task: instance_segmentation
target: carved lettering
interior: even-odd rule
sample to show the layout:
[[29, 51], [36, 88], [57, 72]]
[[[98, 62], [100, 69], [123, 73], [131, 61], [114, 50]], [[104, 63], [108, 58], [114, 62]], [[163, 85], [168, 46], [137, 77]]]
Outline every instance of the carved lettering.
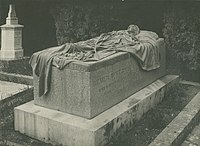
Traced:
[[99, 93], [104, 95], [109, 94], [113, 92], [116, 92], [116, 89], [118, 93], [125, 89], [127, 85], [126, 85], [129, 79], [130, 73], [130, 68], [126, 67], [123, 68], [121, 68], [115, 71], [109, 73], [103, 76], [102, 76], [98, 79], [93, 82], [95, 86], [96, 85], [97, 86], [97, 90]]
[[21, 43], [22, 45], [21, 41], [22, 43], [22, 34], [20, 30], [16, 31], [15, 30], [14, 43], [15, 48], [21, 48], [22, 47]]
[[127, 74], [128, 72], [127, 68], [122, 68], [114, 72], [109, 73], [100, 77], [94, 81], [93, 82], [94, 87], [95, 85], [104, 84], [106, 82], [112, 81], [113, 80], [119, 77], [121, 77]]
[[21, 31], [15, 31], [15, 37], [21, 37]]
[[21, 38], [15, 38], [15, 45], [14, 43], [15, 48], [21, 48]]

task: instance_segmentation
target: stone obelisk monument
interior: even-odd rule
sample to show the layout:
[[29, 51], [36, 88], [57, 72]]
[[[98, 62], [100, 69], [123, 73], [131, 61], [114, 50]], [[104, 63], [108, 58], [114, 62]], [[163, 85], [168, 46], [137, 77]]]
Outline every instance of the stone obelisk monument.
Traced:
[[1, 26], [1, 46], [0, 55], [0, 59], [18, 59], [23, 57], [22, 39], [22, 29], [24, 26], [18, 24], [18, 19], [16, 15], [15, 8], [13, 4], [10, 4], [9, 7], [8, 17], [6, 19], [6, 24]]

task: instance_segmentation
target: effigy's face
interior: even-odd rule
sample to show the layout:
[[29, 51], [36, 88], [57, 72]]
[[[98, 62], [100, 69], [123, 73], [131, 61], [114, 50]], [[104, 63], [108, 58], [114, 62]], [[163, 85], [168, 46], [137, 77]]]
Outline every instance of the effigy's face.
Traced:
[[136, 25], [129, 25], [128, 30], [127, 28], [128, 33], [134, 36], [138, 35], [140, 32], [140, 30], [138, 26]]

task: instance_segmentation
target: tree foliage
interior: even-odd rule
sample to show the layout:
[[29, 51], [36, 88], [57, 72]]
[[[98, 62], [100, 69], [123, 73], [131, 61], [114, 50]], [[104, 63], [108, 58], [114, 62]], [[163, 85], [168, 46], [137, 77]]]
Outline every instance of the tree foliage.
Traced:
[[165, 12], [164, 19], [165, 28], [163, 30], [167, 48], [168, 50], [168, 55], [174, 59], [174, 62], [178, 61], [179, 64], [190, 70], [200, 70], [200, 13], [199, 8], [195, 7], [182, 6], [180, 7], [169, 8], [169, 10]]
[[57, 31], [56, 30], [56, 35], [58, 44], [62, 44], [68, 42], [75, 42], [77, 41], [89, 39], [101, 34], [101, 33], [111, 31], [114, 27], [114, 23], [116, 29], [117, 24], [116, 20], [110, 15], [111, 7], [104, 5], [98, 6], [100, 5], [89, 6], [91, 5], [66, 5], [63, 7], [60, 5], [51, 10], [54, 18]]

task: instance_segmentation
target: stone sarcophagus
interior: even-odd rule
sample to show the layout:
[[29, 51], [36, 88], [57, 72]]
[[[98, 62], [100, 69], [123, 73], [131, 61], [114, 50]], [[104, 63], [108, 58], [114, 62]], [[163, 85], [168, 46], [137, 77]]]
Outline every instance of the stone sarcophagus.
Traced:
[[[62, 52], [62, 48], [66, 52], [66, 46], [73, 50], [75, 45], [77, 50], [81, 49], [76, 43], [71, 46], [68, 44], [46, 50], [40, 54], [41, 52], [36, 53], [32, 60], [32, 66], [35, 71], [33, 75], [34, 93], [34, 101], [29, 102], [15, 108], [14, 112], [15, 122], [15, 130], [27, 135], [45, 142], [66, 146], [105, 146], [114, 138], [126, 133], [126, 131], [134, 127], [136, 122], [149, 110], [159, 103], [164, 98], [165, 94], [174, 84], [178, 82], [178, 76], [172, 75], [166, 75], [165, 70], [165, 50], [164, 39], [160, 38], [155, 40], [156, 46], [149, 49], [148, 45], [152, 45], [151, 40], [147, 35], [148, 44], [141, 44], [146, 47], [148, 59], [143, 62], [157, 65], [155, 62], [159, 61], [160, 67], [156, 69], [145, 70], [136, 56], [144, 50], [138, 52], [138, 48], [131, 48], [132, 44], [137, 45], [130, 37], [122, 37], [128, 34], [120, 31], [111, 38], [115, 45], [119, 45], [120, 39], [123, 39], [121, 45], [124, 50], [118, 51], [100, 60], [88, 61], [77, 60], [70, 62], [69, 58], [64, 58], [71, 53], [68, 49], [63, 58], [68, 63], [59, 69], [59, 62], [57, 64], [55, 55], [52, 61], [51, 68], [48, 68], [49, 63], [51, 59], [52, 51], [58, 52], [57, 50]], [[99, 49], [105, 45], [109, 46], [110, 41], [105, 42], [105, 39], [97, 39], [100, 45]], [[40, 79], [50, 76], [45, 84], [50, 86], [42, 86], [45, 81]], [[49, 72], [42, 74], [37, 74], [47, 67]], [[101, 54], [101, 50], [93, 54], [92, 59]], [[84, 43], [84, 49], [88, 49], [88, 45], [91, 41]], [[44, 61], [46, 56], [48, 56], [47, 64], [38, 60]], [[123, 43], [123, 41], [129, 43], [127, 48]], [[37, 68], [37, 62], [40, 62], [41, 66]], [[139, 43], [146, 39], [144, 36]], [[92, 50], [97, 48], [92, 46]], [[110, 50], [107, 47], [103, 49]], [[119, 39], [116, 40], [116, 35]], [[110, 33], [107, 34], [109, 38]], [[107, 52], [103, 50], [106, 55]], [[130, 52], [136, 50], [137, 52]], [[41, 60], [40, 55], [43, 56]]]
[[79, 61], [73, 62], [68, 65], [62, 70], [57, 69], [56, 67], [52, 67], [51, 75], [50, 88], [49, 92], [47, 95], [39, 97], [39, 88], [38, 77], [34, 74], [34, 104], [40, 106], [83, 117], [89, 119], [93, 118], [101, 113], [117, 104], [136, 92], [153, 82], [157, 79], [165, 75], [165, 50], [164, 41], [162, 38], [158, 38], [158, 43], [160, 51], [160, 68], [150, 71], [142, 70], [138, 64], [137, 59], [132, 56], [126, 52], [121, 52], [114, 54], [99, 61], [93, 62], [83, 62]]

